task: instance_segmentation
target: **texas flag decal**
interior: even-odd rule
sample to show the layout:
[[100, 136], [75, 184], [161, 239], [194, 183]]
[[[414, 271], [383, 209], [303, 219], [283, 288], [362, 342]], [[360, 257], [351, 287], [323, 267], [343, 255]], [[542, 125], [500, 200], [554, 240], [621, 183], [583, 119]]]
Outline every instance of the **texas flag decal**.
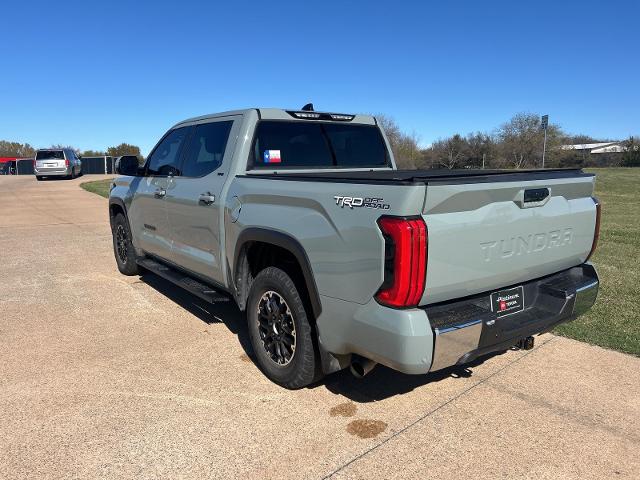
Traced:
[[265, 150], [263, 155], [264, 163], [281, 163], [281, 157], [280, 150]]

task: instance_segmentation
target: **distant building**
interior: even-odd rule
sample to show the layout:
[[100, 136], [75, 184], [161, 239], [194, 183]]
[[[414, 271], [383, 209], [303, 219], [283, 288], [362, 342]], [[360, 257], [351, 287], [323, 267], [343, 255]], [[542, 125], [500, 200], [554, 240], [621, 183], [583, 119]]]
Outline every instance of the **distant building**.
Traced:
[[571, 150], [578, 151], [582, 153], [598, 154], [611, 153], [621, 153], [625, 151], [622, 141], [616, 141], [614, 142], [605, 142], [584, 144], [566, 145], [562, 145], [560, 149], [567, 150]]

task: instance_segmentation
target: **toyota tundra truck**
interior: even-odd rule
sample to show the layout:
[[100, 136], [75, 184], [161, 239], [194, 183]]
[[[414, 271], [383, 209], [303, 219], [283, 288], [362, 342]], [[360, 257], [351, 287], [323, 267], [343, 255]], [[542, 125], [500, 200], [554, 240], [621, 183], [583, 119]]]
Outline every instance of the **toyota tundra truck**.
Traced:
[[374, 116], [317, 112], [310, 105], [300, 110], [257, 108], [202, 116], [177, 123], [163, 136], [141, 167], [135, 157], [122, 157], [110, 191], [109, 208], [115, 258], [119, 271], [128, 276], [150, 271], [212, 303], [233, 300], [245, 314], [255, 362], [267, 377], [285, 388], [300, 388], [344, 367], [362, 377], [378, 363], [407, 374], [424, 374], [469, 362], [488, 353], [533, 346], [533, 337], [585, 312], [594, 304], [599, 286], [598, 274], [589, 260], [597, 245], [601, 207], [593, 195], [595, 176], [577, 169], [515, 170], [398, 170], [384, 131]]

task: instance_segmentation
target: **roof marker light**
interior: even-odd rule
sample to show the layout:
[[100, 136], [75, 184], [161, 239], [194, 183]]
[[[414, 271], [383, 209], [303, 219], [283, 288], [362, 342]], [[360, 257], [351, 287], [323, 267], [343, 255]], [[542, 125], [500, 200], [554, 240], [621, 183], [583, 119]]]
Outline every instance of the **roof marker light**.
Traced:
[[349, 121], [353, 120], [354, 116], [353, 115], [335, 114], [330, 114], [330, 117], [334, 120], [340, 120]]
[[299, 112], [294, 112], [294, 115], [299, 118], [303, 118], [316, 119], [320, 118], [320, 114], [319, 113]]

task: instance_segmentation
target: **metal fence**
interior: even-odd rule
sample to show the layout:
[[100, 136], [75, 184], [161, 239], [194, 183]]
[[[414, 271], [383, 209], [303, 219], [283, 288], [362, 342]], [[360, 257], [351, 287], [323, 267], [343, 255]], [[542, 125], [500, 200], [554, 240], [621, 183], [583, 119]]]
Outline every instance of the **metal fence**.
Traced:
[[[114, 173], [115, 158], [110, 156], [102, 156], [98, 157], [85, 157], [81, 158], [82, 166], [82, 173], [87, 174], [110, 174]], [[15, 161], [10, 162], [14, 165], [13, 172], [18, 175], [34, 175], [34, 159], [19, 159]]]
[[110, 156], [102, 156], [98, 157], [81, 157], [82, 167], [82, 172], [86, 174], [110, 174], [114, 173], [114, 163], [115, 159]]
[[16, 160], [16, 175], [34, 175], [34, 161], [31, 159], [24, 159], [22, 160]]

